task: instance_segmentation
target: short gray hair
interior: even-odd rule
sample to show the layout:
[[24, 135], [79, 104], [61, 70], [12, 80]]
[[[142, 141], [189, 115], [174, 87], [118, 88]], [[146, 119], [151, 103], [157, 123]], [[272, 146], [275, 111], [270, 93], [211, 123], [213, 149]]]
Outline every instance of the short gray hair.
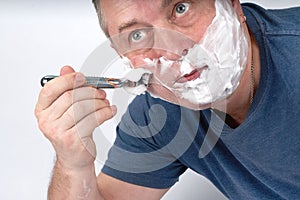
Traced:
[[92, 0], [93, 3], [97, 13], [99, 21], [100, 26], [103, 31], [107, 37], [111, 37], [109, 35], [107, 26], [106, 21], [104, 16], [103, 11], [101, 8], [101, 4], [100, 0]]

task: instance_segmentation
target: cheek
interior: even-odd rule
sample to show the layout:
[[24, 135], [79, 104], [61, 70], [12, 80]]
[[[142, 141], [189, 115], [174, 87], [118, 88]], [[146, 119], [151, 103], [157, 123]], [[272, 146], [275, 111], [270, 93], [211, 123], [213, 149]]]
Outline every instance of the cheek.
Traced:
[[[207, 29], [212, 22], [216, 14], [215, 5], [214, 1], [206, 1], [205, 6], [204, 4], [200, 6], [198, 10], [200, 10], [194, 17], [195, 21], [194, 21], [192, 26], [185, 30], [183, 31], [187, 31], [183, 34], [189, 35], [191, 39], [197, 43], [199, 43], [203, 37]], [[205, 9], [202, 8], [205, 7]]]
[[154, 83], [149, 86], [148, 91], [152, 96], [160, 98], [167, 101], [178, 105], [179, 103], [179, 98], [171, 91], [165, 87], [157, 83]]
[[139, 68], [144, 66], [145, 64], [145, 62], [142, 57], [137, 57], [125, 56], [128, 57], [131, 62], [133, 68]]
[[126, 57], [131, 61], [132, 68], [136, 69], [138, 68], [142, 68], [147, 70], [151, 72], [151, 73], [155, 73], [155, 67], [149, 65], [145, 60], [145, 58], [148, 58], [144, 56], [135, 56], [133, 57], [131, 56]]

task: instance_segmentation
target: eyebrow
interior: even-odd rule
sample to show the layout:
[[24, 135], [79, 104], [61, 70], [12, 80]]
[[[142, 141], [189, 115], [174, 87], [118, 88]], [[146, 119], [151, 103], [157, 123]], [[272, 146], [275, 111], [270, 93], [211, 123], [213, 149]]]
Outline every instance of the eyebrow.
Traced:
[[[130, 27], [135, 25], [140, 24], [137, 19], [133, 19], [129, 21], [120, 25], [118, 28], [119, 33], [120, 33], [126, 29]], [[169, 6], [174, 0], [163, 0], [161, 5], [161, 9], [162, 7], [163, 9]]]
[[173, 1], [174, 0], [163, 0], [161, 7], [164, 8], [168, 7]]
[[127, 22], [120, 25], [118, 29], [119, 31], [120, 34], [123, 30], [135, 25], [139, 23], [138, 22], [136, 19], [132, 19], [132, 20]]
[[119, 33], [120, 33], [126, 29], [127, 29], [131, 27], [137, 25], [141, 25], [143, 27], [153, 27], [149, 24], [144, 22], [140, 22], [136, 19], [133, 19], [129, 21], [121, 24], [118, 28]]

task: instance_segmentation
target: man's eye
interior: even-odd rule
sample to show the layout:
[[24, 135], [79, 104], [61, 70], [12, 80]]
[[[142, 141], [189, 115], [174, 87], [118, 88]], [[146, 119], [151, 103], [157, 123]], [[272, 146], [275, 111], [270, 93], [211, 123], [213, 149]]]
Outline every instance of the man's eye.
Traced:
[[138, 42], [144, 38], [146, 34], [145, 32], [141, 30], [139, 30], [132, 32], [130, 35], [130, 40], [133, 42]]
[[190, 3], [178, 3], [175, 7], [175, 17], [179, 17], [183, 15], [188, 11], [190, 7]]

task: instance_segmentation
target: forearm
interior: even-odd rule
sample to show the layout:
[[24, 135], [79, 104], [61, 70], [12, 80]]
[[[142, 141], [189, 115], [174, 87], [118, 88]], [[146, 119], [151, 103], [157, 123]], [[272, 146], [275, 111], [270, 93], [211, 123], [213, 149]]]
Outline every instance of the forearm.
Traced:
[[57, 161], [54, 168], [52, 179], [48, 192], [48, 199], [51, 200], [103, 200], [99, 192], [97, 182], [97, 178], [95, 174], [95, 170], [94, 165], [92, 165], [83, 169], [77, 170], [69, 169], [63, 166]]

